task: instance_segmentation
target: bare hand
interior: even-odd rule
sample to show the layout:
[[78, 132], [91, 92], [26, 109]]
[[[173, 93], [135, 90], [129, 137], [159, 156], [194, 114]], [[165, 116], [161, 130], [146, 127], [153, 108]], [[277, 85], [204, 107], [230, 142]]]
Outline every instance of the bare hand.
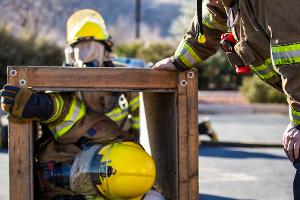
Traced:
[[292, 162], [298, 159], [299, 158], [300, 142], [300, 130], [299, 130], [295, 128], [295, 124], [291, 123], [290, 123], [283, 134], [283, 144], [285, 152], [287, 155], [290, 161], [292, 161]]
[[177, 69], [173, 63], [172, 63], [170, 58], [166, 58], [156, 63], [152, 68], [152, 69], [159, 70], [166, 70], [177, 71]]

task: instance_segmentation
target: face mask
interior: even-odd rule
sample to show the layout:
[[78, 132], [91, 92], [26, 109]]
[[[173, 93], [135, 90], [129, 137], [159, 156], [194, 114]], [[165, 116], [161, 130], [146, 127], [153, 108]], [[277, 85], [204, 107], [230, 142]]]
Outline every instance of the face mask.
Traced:
[[66, 65], [68, 66], [69, 65], [77, 67], [98, 67], [102, 66], [105, 59], [106, 52], [105, 47], [102, 43], [96, 41], [90, 40], [86, 41], [82, 41], [74, 45], [74, 47], [67, 47], [65, 50]]

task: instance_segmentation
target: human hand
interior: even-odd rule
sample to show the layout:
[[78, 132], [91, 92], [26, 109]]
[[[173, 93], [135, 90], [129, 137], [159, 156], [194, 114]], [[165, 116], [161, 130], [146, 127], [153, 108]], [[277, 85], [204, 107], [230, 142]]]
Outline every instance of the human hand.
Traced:
[[172, 62], [170, 58], [166, 58], [156, 63], [152, 68], [152, 69], [159, 70], [164, 70], [177, 71], [177, 69], [173, 63]]
[[300, 142], [300, 130], [297, 129], [295, 124], [291, 123], [290, 123], [283, 134], [283, 144], [285, 152], [287, 155], [290, 161], [293, 162], [299, 158]]

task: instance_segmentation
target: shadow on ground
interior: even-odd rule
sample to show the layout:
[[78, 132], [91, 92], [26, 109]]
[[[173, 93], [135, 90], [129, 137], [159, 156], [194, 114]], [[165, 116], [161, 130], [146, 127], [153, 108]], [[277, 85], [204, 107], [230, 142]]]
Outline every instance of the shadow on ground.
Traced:
[[0, 153], [8, 153], [8, 149], [6, 148], [0, 148]]
[[[206, 194], [199, 194], [199, 200], [239, 200], [241, 199], [232, 198], [228, 197], [218, 196]], [[248, 200], [250, 200], [249, 198]]]
[[265, 153], [257, 152], [250, 152], [243, 150], [242, 149], [242, 148], [235, 148], [215, 147], [201, 147], [200, 146], [199, 151], [200, 156], [213, 157], [230, 158], [245, 159], [252, 158], [271, 159], [288, 159], [284, 156], [282, 156]]

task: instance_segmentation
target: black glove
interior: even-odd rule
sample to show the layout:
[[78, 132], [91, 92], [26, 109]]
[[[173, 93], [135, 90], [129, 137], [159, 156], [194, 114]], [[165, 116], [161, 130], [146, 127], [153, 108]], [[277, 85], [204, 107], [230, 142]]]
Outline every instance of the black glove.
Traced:
[[52, 114], [53, 110], [52, 102], [49, 96], [45, 94], [41, 93], [34, 93], [26, 88], [22, 88], [15, 86], [5, 85], [1, 91], [0, 95], [1, 97], [1, 109], [9, 113], [13, 116], [23, 119], [31, 119], [46, 120], [50, 118]]

